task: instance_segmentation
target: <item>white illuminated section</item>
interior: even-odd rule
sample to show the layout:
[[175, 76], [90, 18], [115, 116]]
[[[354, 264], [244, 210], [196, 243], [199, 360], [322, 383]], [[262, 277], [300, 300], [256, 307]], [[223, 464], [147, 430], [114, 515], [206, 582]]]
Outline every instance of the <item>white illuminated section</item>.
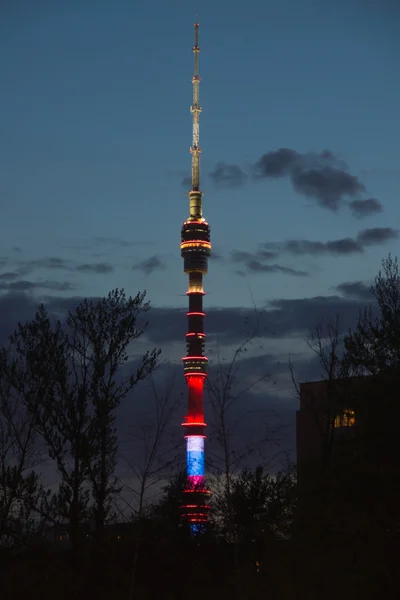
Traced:
[[200, 436], [189, 436], [185, 439], [187, 439], [187, 451], [190, 452], [204, 452], [204, 438]]

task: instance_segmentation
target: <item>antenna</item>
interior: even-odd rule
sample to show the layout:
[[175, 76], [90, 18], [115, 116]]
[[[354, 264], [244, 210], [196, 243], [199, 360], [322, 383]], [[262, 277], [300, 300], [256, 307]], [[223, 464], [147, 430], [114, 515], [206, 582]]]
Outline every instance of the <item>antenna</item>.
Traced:
[[197, 21], [194, 25], [194, 41], [195, 43], [192, 49], [194, 56], [194, 71], [192, 79], [193, 93], [193, 98], [192, 105], [190, 109], [192, 114], [192, 146], [190, 150], [192, 157], [192, 191], [199, 191], [200, 179], [200, 156], [201, 150], [199, 146], [200, 131], [199, 127], [200, 123], [199, 122], [201, 110], [202, 110], [199, 103], [199, 87], [200, 83], [199, 70], [199, 55], [200, 49], [198, 43], [199, 25]]

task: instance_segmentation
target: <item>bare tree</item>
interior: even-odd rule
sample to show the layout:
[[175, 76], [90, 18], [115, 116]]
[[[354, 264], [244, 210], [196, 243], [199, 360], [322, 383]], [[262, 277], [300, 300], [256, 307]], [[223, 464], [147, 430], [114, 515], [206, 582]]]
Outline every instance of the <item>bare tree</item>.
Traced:
[[356, 374], [369, 374], [376, 375], [380, 373], [398, 372], [400, 364], [400, 275], [397, 257], [393, 258], [390, 254], [382, 261], [383, 273], [381, 270], [375, 279], [375, 283], [370, 289], [377, 302], [378, 314], [375, 316], [371, 307], [363, 311], [360, 315], [356, 329], [348, 334], [345, 339], [346, 361]]
[[163, 382], [161, 392], [154, 378], [151, 374], [148, 380], [150, 390], [148, 399], [152, 398], [151, 407], [138, 421], [132, 428], [135, 442], [137, 459], [135, 463], [129, 459], [120, 451], [120, 455], [129, 467], [137, 484], [129, 485], [120, 478], [119, 482], [123, 490], [132, 493], [132, 501], [123, 501], [132, 511], [132, 518], [136, 524], [136, 533], [133, 557], [129, 599], [133, 599], [136, 583], [137, 568], [142, 541], [143, 529], [143, 524], [146, 514], [146, 509], [154, 499], [154, 495], [148, 495], [154, 489], [156, 497], [161, 491], [159, 488], [162, 481], [170, 475], [171, 468], [175, 469], [178, 460], [177, 449], [177, 441], [172, 438], [169, 428], [172, 419], [175, 414], [181, 399], [175, 395], [176, 390], [174, 377], [171, 377]]
[[[67, 521], [73, 548], [79, 547], [81, 523], [91, 516], [100, 537], [110, 510], [112, 498], [116, 491], [113, 475], [116, 462], [117, 442], [115, 428], [115, 410], [134, 386], [154, 369], [159, 352], [154, 350], [139, 357], [136, 369], [128, 364], [131, 343], [143, 335], [147, 324], [137, 327], [137, 318], [148, 311], [150, 305], [144, 301], [145, 294], [127, 298], [123, 290], [114, 290], [105, 298], [95, 303], [84, 299], [74, 312], [69, 312], [65, 325], [58, 321], [54, 324], [42, 305], [33, 321], [18, 328], [11, 340], [24, 368], [12, 382], [23, 397], [26, 406], [35, 419], [35, 428], [45, 441], [50, 456], [56, 463], [61, 479], [60, 488], [57, 499], [61, 517]], [[93, 498], [93, 507], [89, 506], [90, 490]]]
[[0, 545], [24, 546], [31, 535], [39, 529], [38, 512], [44, 493], [37, 474], [33, 469], [38, 463], [38, 454], [36, 444], [35, 422], [34, 417], [20, 400], [18, 393], [11, 385], [8, 374], [19, 369], [18, 361], [9, 354], [4, 347], [0, 351]]
[[[216, 363], [211, 366], [206, 388], [211, 407], [210, 430], [210, 441], [216, 440], [217, 444], [217, 450], [208, 449], [209, 463], [215, 475], [210, 480], [213, 484], [214, 503], [224, 504], [226, 509], [227, 537], [233, 544], [234, 548], [233, 564], [235, 576], [235, 583], [238, 594], [239, 586], [239, 538], [233, 503], [233, 479], [239, 468], [243, 465], [243, 461], [256, 452], [260, 454], [265, 446], [275, 443], [279, 427], [272, 427], [269, 422], [267, 411], [263, 414], [265, 431], [255, 440], [248, 440], [243, 442], [237, 434], [240, 426], [245, 421], [256, 414], [252, 407], [246, 408], [240, 405], [257, 385], [271, 379], [271, 374], [265, 370], [258, 376], [251, 375], [251, 380], [241, 383], [240, 370], [245, 356], [247, 357], [253, 345], [258, 342], [259, 326], [259, 315], [255, 307], [255, 323], [250, 332], [234, 351], [231, 360], [225, 361], [218, 350], [216, 357]], [[258, 421], [260, 421], [260, 415], [257, 411]]]
[[[341, 333], [341, 325], [340, 316], [336, 315], [333, 320], [319, 323], [313, 325], [309, 334], [305, 339], [307, 346], [317, 356], [319, 365], [321, 369], [321, 377], [325, 383], [316, 397], [312, 389], [305, 399], [307, 410], [311, 416], [319, 432], [323, 447], [321, 465], [321, 472], [325, 472], [330, 463], [335, 433], [335, 420], [341, 408], [339, 400], [340, 381], [348, 378], [349, 373], [343, 358], [343, 339]], [[289, 359], [289, 366], [293, 384], [298, 398], [300, 401], [300, 388], [295, 378], [293, 362]], [[321, 401], [323, 392], [323, 404]]]

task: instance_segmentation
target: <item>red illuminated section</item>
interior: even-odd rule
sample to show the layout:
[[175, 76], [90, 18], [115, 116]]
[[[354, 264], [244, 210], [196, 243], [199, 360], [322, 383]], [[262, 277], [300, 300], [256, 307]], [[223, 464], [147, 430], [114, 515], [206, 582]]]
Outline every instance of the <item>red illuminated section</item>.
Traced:
[[203, 398], [205, 375], [203, 374], [188, 374], [186, 378], [188, 389], [188, 414], [183, 425], [185, 427], [195, 426], [198, 427], [205, 427], [204, 416]]

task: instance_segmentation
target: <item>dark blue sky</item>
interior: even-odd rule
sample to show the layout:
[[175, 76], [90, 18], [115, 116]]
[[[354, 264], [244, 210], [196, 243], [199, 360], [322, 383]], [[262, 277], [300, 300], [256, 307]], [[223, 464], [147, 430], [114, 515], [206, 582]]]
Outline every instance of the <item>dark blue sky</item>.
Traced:
[[[400, 81], [398, 76], [400, 18], [394, 2], [340, 2], [284, 1], [204, 2], [199, 3], [200, 31], [202, 181], [205, 214], [211, 225], [214, 248], [224, 259], [212, 261], [207, 279], [208, 305], [251, 305], [251, 292], [258, 306], [273, 298], [299, 298], [330, 293], [330, 287], [349, 280], [368, 280], [378, 271], [381, 257], [398, 248], [394, 236], [384, 245], [370, 245], [362, 251], [340, 255], [328, 251], [297, 254], [285, 251], [271, 264], [309, 273], [306, 277], [250, 266], [239, 257], [232, 263], [231, 250], [257, 253], [258, 244], [303, 239], [323, 242], [352, 237], [365, 228], [396, 227], [400, 219], [399, 197]], [[2, 215], [1, 255], [10, 260], [5, 270], [15, 272], [23, 262], [54, 257], [86, 265], [86, 270], [48, 268], [45, 262], [38, 262], [27, 278], [31, 282], [66, 282], [77, 288], [64, 294], [104, 294], [113, 286], [124, 286], [129, 293], [147, 287], [151, 302], [158, 306], [182, 305], [186, 282], [179, 253], [179, 227], [189, 211], [182, 180], [190, 169], [192, 42], [195, 3], [181, 0], [116, 0], [112, 3], [101, 0], [39, 1], [3, 1], [0, 10], [0, 56], [2, 80], [1, 140], [0, 144]], [[285, 147], [304, 155], [328, 149], [348, 165], [343, 167], [366, 187], [364, 191], [344, 200], [336, 211], [321, 207], [317, 198], [296, 192], [289, 177], [249, 180], [242, 186], [225, 179], [217, 187], [209, 176], [219, 162], [236, 166], [248, 174], [261, 155]], [[356, 199], [377, 198], [385, 209], [362, 219], [354, 217], [345, 202]]]

